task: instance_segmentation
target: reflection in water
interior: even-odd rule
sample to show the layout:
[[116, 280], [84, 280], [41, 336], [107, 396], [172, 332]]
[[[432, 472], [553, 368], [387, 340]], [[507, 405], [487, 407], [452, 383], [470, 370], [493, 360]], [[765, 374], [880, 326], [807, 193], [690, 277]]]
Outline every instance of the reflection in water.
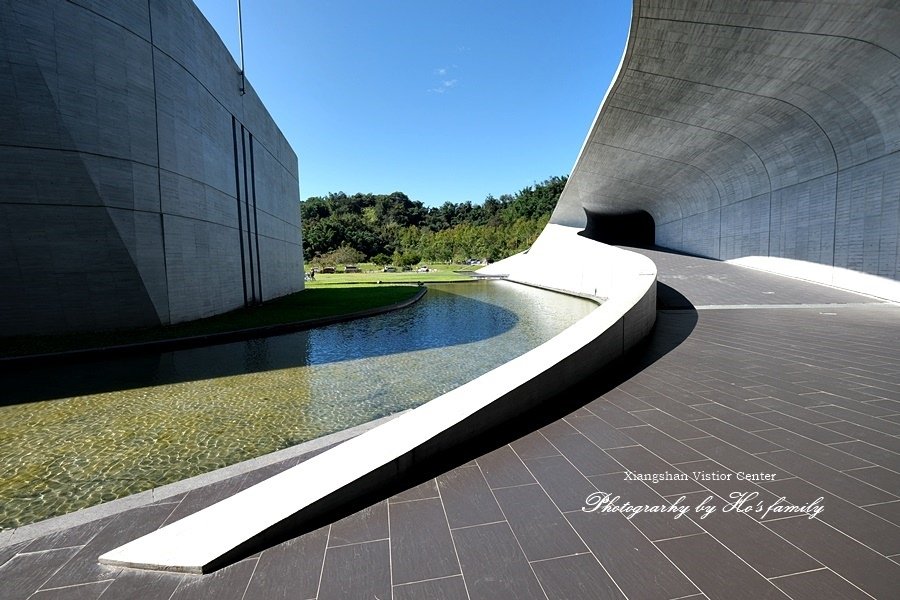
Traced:
[[542, 343], [595, 308], [589, 301], [505, 282], [432, 285], [423, 300], [409, 308], [377, 317], [287, 335], [160, 354], [39, 369], [4, 376], [4, 398], [0, 406], [0, 527], [17, 526], [185, 478], [413, 407], [458, 386]]

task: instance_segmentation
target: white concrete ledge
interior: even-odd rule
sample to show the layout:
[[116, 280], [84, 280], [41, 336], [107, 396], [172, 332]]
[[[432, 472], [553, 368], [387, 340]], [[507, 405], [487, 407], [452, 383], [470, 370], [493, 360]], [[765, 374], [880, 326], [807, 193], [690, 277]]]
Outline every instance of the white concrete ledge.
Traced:
[[505, 275], [511, 280], [604, 300], [597, 309], [544, 344], [491, 371], [407, 413], [216, 504], [102, 555], [99, 559], [104, 564], [195, 573], [207, 573], [256, 550], [287, 532], [374, 488], [421, 461], [434, 457], [534, 406], [620, 356], [649, 333], [655, 320], [656, 267], [648, 258], [579, 237], [575, 228], [550, 224], [528, 254], [520, 254], [481, 271], [482, 275]]

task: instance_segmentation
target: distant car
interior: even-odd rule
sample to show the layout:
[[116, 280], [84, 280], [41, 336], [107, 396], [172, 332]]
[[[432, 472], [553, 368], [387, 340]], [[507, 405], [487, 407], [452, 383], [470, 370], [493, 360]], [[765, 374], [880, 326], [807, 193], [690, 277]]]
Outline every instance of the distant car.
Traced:
[[429, 272], [429, 268], [426, 266], [422, 266], [417, 269], [417, 272], [421, 273], [425, 273]]
[[393, 266], [384, 266], [383, 268], [383, 272], [396, 272], [396, 268]]
[[357, 265], [349, 264], [345, 266], [345, 273], [359, 273], [360, 271], [359, 267]]
[[324, 274], [333, 274], [336, 272], [335, 271], [334, 267], [323, 267], [321, 271]]

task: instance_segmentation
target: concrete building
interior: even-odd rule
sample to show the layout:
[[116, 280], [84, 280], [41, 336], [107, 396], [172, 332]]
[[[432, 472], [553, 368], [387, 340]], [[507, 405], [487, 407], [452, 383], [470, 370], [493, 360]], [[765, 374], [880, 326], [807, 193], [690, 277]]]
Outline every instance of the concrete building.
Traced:
[[900, 6], [895, 2], [710, 2], [635, 0], [629, 41], [617, 75], [609, 89], [551, 222], [563, 225], [587, 226], [588, 235], [607, 242], [657, 245], [723, 260], [752, 256], [767, 257], [762, 263], [778, 268], [779, 259], [794, 259], [826, 266], [837, 284], [842, 269], [897, 280], [900, 221]]
[[240, 71], [219, 37], [190, 0], [72, 0], [0, 0], [0, 205], [0, 330], [5, 335], [63, 332], [167, 324], [209, 316], [303, 289], [297, 157], [249, 84], [242, 95]]

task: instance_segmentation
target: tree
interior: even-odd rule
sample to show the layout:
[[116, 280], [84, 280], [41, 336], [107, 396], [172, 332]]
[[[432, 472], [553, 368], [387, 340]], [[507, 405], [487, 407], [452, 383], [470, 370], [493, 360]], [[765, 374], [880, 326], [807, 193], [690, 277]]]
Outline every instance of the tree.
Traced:
[[318, 261], [327, 265], [339, 265], [354, 264], [362, 261], [364, 257], [362, 253], [345, 244], [333, 251], [318, 257]]
[[567, 177], [553, 177], [523, 188], [514, 194], [488, 195], [480, 205], [469, 201], [457, 203], [446, 202], [439, 207], [428, 208], [399, 191], [385, 195], [332, 193], [322, 197], [312, 197], [301, 203], [304, 256], [308, 262], [316, 257], [333, 259], [332, 253], [345, 246], [369, 257], [381, 256], [382, 261], [392, 254], [396, 265], [404, 254], [432, 261], [462, 260], [466, 258], [501, 258], [528, 248], [545, 225], [567, 181]]

